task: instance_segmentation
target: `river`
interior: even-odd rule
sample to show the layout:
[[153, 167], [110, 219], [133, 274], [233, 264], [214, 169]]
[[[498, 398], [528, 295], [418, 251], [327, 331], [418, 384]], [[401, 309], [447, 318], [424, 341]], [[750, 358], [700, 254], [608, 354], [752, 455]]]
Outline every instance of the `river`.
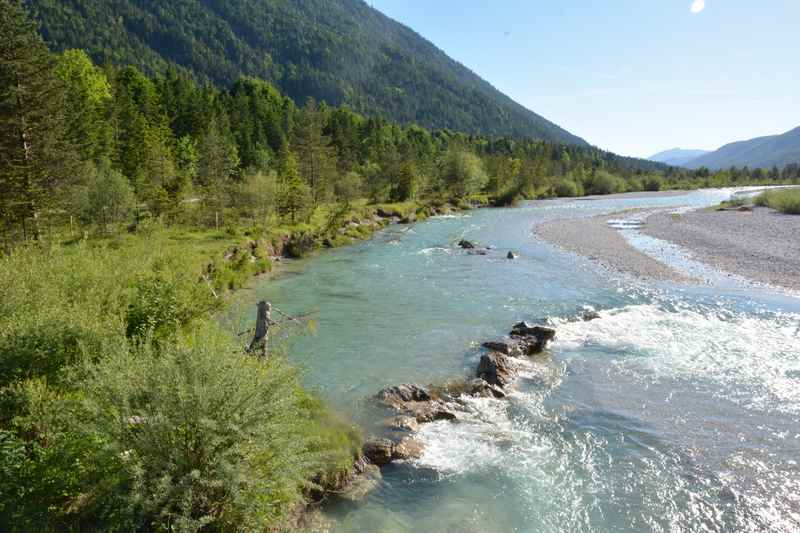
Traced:
[[[327, 507], [337, 532], [678, 531], [800, 531], [800, 299], [786, 293], [730, 282], [695, 285], [635, 281], [598, 268], [595, 263], [538, 240], [531, 230], [536, 224], [560, 218], [597, 215], [638, 207], [697, 207], [715, 204], [731, 195], [730, 191], [714, 190], [671, 196], [539, 201], [510, 209], [485, 209], [384, 230], [368, 241], [284, 266], [283, 274], [240, 294], [231, 316], [249, 316], [257, 300], [265, 298], [289, 313], [316, 312], [317, 332], [291, 339], [291, 355], [304, 369], [304, 381], [340, 410], [370, 429], [370, 397], [384, 386], [410, 382], [426, 384], [472, 373], [480, 356], [479, 342], [502, 336], [516, 320], [551, 318], [559, 332], [549, 354], [530, 359], [508, 400], [470, 399], [468, 412], [459, 423], [439, 422], [423, 426], [420, 437], [427, 447], [421, 460], [387, 466], [381, 486], [361, 504], [341, 503]], [[461, 237], [495, 248], [488, 256], [468, 255], [454, 246]], [[599, 310], [603, 318], [589, 322], [574, 320], [587, 305]], [[521, 256], [514, 261], [504, 258], [509, 249]]]

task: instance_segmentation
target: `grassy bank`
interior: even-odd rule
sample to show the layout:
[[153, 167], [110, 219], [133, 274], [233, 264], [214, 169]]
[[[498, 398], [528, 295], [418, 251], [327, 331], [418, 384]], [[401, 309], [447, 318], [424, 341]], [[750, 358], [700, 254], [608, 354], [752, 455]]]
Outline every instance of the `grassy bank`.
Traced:
[[784, 189], [778, 190], [766, 191], [755, 198], [754, 202], [756, 205], [769, 207], [777, 210], [783, 213], [789, 214], [800, 215], [800, 189]]
[[0, 530], [13, 531], [86, 529], [195, 531], [201, 528], [255, 530], [279, 527], [304, 501], [314, 482], [337, 478], [350, 467], [361, 445], [358, 431], [342, 421], [300, 387], [296, 371], [280, 352], [263, 361], [242, 354], [242, 342], [221, 329], [210, 316], [224, 304], [223, 292], [257, 270], [250, 250], [245, 261], [234, 250], [243, 248], [238, 239], [224, 233], [192, 233], [169, 228], [145, 236], [122, 235], [65, 245], [19, 247], [0, 259], [0, 439]]

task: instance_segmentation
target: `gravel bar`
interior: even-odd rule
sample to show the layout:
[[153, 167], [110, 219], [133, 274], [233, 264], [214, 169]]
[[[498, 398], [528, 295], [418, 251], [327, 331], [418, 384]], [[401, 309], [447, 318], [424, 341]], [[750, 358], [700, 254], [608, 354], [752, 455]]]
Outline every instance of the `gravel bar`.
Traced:
[[724, 211], [698, 210], [674, 216], [664, 212], [659, 212], [648, 217], [642, 231], [645, 235], [671, 242], [690, 252], [693, 258], [716, 269], [732, 273], [755, 281], [796, 291], [800, 290], [800, 216], [783, 214], [768, 208], [757, 207], [750, 211]]

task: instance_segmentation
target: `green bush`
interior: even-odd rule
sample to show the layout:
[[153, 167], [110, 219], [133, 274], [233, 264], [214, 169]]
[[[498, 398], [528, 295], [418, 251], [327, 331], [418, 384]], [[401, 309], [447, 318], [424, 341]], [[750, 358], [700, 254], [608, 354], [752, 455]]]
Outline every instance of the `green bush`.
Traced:
[[127, 337], [151, 335], [162, 337], [168, 335], [197, 317], [202, 316], [212, 309], [216, 303], [212, 293], [198, 281], [197, 277], [186, 271], [180, 263], [174, 260], [158, 260], [154, 266], [153, 271], [135, 282], [133, 297], [125, 316]]
[[85, 354], [95, 356], [124, 340], [124, 324], [121, 311], [128, 301], [129, 291], [120, 275], [120, 265], [110, 255], [80, 244], [68, 253], [57, 248], [48, 251], [36, 248], [20, 249], [0, 259], [0, 383], [0, 387], [22, 379], [45, 376], [52, 380], [60, 380], [60, 369], [77, 361]]
[[133, 353], [122, 352], [87, 370], [81, 406], [85, 411], [80, 431], [104, 443], [95, 461], [99, 464], [114, 462], [119, 470], [92, 493], [85, 505], [93, 515], [121, 531], [144, 529], [194, 531], [213, 523], [222, 529], [262, 530], [275, 525], [302, 499], [301, 488], [317, 467], [319, 458], [312, 453], [295, 372], [282, 358], [274, 357], [265, 362], [244, 355], [224, 336], [207, 325], [183, 340], [155, 350], [145, 347]]
[[755, 198], [754, 202], [756, 205], [769, 207], [786, 214], [800, 214], [800, 189], [784, 189], [780, 190], [773, 190], [764, 192]]
[[579, 190], [577, 185], [574, 181], [570, 180], [564, 180], [558, 182], [555, 186], [554, 191], [557, 197], [574, 197], [579, 196]]
[[660, 176], [656, 175], [650, 175], [645, 178], [643, 183], [643, 187], [645, 191], [660, 191], [664, 186], [664, 181]]
[[218, 530], [260, 531], [276, 529], [300, 503], [311, 478], [324, 483], [350, 468], [361, 441], [359, 433], [338, 420], [318, 401], [300, 389], [295, 369], [276, 353], [265, 361], [248, 356], [213, 324], [203, 323], [184, 336], [156, 345], [144, 343], [132, 351], [123, 345], [96, 364], [85, 364], [74, 374], [73, 393], [62, 395], [39, 380], [21, 388], [19, 394], [24, 407], [14, 420], [15, 431], [0, 430], [0, 517], [4, 530], [61, 529], [119, 531], [196, 531], [208, 527]]
[[587, 191], [589, 194], [600, 195], [612, 194], [624, 191], [626, 189], [625, 184], [620, 178], [605, 171], [597, 171], [595, 175], [591, 179]]

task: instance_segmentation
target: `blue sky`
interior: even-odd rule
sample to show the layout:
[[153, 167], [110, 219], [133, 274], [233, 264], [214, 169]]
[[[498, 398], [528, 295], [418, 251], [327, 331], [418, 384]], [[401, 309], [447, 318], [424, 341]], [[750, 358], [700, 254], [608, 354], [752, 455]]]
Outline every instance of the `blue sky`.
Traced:
[[787, 131], [800, 125], [800, 0], [504, 0], [368, 0], [375, 8], [409, 26], [520, 103], [596, 145], [623, 154], [643, 157], [673, 147], [714, 149], [728, 142]]

